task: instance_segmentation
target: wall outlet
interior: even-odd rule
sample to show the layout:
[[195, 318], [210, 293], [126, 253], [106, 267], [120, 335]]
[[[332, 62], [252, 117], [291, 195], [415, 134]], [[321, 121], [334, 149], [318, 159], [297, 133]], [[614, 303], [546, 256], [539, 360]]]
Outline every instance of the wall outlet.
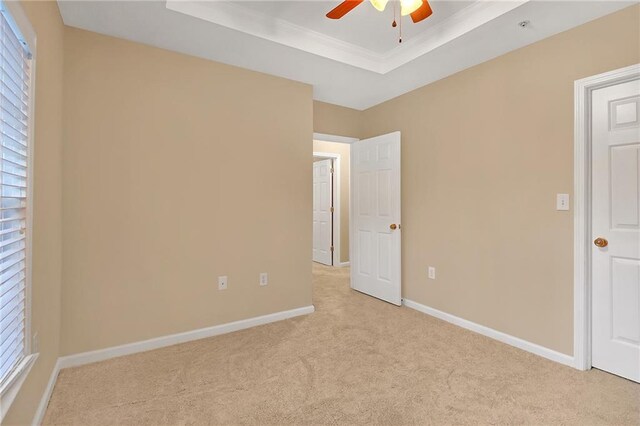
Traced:
[[570, 209], [569, 202], [569, 194], [562, 193], [558, 193], [557, 195], [556, 204], [556, 209], [559, 211], [567, 211]]
[[260, 273], [259, 280], [260, 287], [261, 286], [266, 286], [268, 283], [268, 273]]
[[218, 279], [218, 289], [221, 290], [226, 290], [228, 286], [228, 277], [226, 276], [219, 276]]
[[436, 278], [436, 271], [435, 267], [428, 266], [428, 278], [431, 279], [435, 280]]

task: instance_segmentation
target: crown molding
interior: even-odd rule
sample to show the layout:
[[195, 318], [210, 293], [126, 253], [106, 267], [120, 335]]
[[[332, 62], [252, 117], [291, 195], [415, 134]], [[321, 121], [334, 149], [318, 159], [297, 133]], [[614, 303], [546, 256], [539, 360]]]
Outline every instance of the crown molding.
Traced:
[[479, 0], [474, 3], [418, 34], [387, 53], [383, 58], [384, 65], [382, 74], [389, 72], [452, 41], [477, 28], [525, 4], [531, 0], [515, 0], [505, 1]]
[[340, 62], [382, 74], [381, 65], [384, 57], [377, 53], [309, 29], [297, 25], [282, 19], [274, 18], [228, 1], [196, 2], [188, 0], [167, 0], [166, 5], [167, 9], [217, 24], [235, 30], [287, 46]]
[[507, 1], [479, 0], [435, 25], [408, 40], [402, 45], [382, 54], [297, 25], [285, 20], [271, 17], [229, 1], [198, 2], [187, 0], [166, 0], [167, 9], [287, 46], [339, 62], [380, 74], [386, 74], [419, 57], [432, 51], [526, 3], [531, 0], [515, 0]]

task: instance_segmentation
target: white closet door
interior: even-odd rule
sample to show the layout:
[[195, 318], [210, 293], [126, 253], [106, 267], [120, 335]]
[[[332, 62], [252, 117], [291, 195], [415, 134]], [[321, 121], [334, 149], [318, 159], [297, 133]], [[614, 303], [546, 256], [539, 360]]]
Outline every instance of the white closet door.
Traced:
[[640, 81], [636, 80], [593, 91], [592, 103], [592, 236], [593, 240], [592, 251], [592, 366], [640, 382]]
[[332, 265], [332, 160], [328, 159], [314, 162], [313, 167], [313, 261], [327, 265]]

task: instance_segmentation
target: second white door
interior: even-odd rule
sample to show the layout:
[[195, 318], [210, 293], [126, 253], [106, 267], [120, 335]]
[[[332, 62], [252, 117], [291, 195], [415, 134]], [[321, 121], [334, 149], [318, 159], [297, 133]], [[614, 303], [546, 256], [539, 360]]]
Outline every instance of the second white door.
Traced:
[[592, 366], [640, 382], [640, 79], [593, 91], [592, 103], [592, 266]]
[[351, 222], [350, 226], [351, 246], [351, 287], [356, 290], [397, 305], [401, 305], [401, 277], [400, 172], [400, 132], [392, 133], [354, 143], [351, 149]]
[[313, 261], [327, 265], [332, 265], [332, 196], [332, 159], [327, 159], [314, 162], [313, 167]]

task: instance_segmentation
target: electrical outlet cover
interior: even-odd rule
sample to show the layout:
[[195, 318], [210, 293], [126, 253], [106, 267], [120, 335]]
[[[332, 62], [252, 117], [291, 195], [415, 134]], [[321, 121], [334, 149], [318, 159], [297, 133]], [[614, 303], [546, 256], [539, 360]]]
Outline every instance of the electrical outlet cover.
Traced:
[[220, 276], [218, 279], [218, 289], [221, 290], [226, 290], [228, 286], [228, 280], [227, 276]]

